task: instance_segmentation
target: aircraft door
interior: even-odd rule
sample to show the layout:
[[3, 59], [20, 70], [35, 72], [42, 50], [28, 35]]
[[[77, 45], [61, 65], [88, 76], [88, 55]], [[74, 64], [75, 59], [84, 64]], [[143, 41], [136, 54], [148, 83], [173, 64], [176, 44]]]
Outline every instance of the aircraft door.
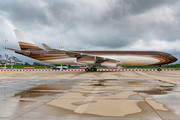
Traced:
[[44, 57], [44, 53], [45, 55], [44, 51], [41, 51], [40, 53], [40, 57]]
[[163, 58], [164, 59], [165, 58], [165, 54], [164, 53], [160, 53], [162, 59]]

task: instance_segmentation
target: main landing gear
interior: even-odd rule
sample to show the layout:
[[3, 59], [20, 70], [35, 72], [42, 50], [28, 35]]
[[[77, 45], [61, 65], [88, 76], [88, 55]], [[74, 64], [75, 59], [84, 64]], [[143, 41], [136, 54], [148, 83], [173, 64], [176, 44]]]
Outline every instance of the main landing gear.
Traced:
[[161, 65], [159, 65], [159, 69], [158, 67], [157, 71], [161, 71]]
[[97, 71], [97, 68], [95, 67], [87, 67], [89, 68], [85, 68], [86, 73], [87, 72], [91, 71], [92, 72]]

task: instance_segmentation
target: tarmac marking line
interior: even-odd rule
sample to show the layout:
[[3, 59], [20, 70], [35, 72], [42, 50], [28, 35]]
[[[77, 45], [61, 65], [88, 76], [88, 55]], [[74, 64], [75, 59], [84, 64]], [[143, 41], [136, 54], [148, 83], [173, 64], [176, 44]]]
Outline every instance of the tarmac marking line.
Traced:
[[[153, 75], [153, 77], [144, 73], [138, 73], [145, 76], [159, 81], [166, 82], [171, 84], [180, 85], [180, 84], [172, 82], [167, 81], [157, 78], [156, 79]], [[135, 70], [135, 72], [136, 72], [136, 71]]]
[[[81, 114], [84, 113], [84, 112], [87, 108], [89, 105], [89, 103], [87, 104], [80, 105], [78, 108], [75, 108], [77, 109], [73, 112]], [[91, 101], [92, 101], [95, 96], [88, 96], [84, 101], [84, 102]], [[92, 94], [93, 94], [97, 93], [100, 89], [100, 87], [98, 87], [94, 89], [91, 93]]]
[[104, 79], [105, 79], [109, 76], [110, 72], [108, 72], [108, 73]]

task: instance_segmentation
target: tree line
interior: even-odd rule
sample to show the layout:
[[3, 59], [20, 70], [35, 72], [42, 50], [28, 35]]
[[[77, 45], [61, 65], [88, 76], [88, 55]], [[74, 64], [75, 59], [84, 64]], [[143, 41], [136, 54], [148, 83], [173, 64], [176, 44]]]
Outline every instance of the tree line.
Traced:
[[[41, 63], [35, 62], [32, 64], [34, 66], [43, 66], [45, 64]], [[31, 65], [30, 63], [26, 62], [25, 63], [24, 65]]]
[[[158, 66], [122, 66], [125, 68], [135, 68], [139, 69], [142, 68], [146, 69], [151, 68], [149, 69], [153, 68], [151, 69], [155, 68], [153, 69], [160, 67]], [[161, 68], [169, 69], [167, 68], [180, 68], [180, 62], [179, 64], [175, 64], [163, 65], [162, 64]]]
[[[128, 69], [132, 68], [137, 69], [143, 68], [142, 69], [144, 68], [145, 69], [155, 69], [159, 67], [160, 66], [121, 66]], [[180, 68], [180, 63], [176, 64], [171, 64], [167, 65], [163, 65], [160, 67], [166, 69], [171, 68]], [[32, 65], [35, 66], [44, 66], [44, 63], [34, 62]], [[72, 67], [78, 67], [76, 66], [67, 65], [68, 68], [72, 68], [70, 67], [74, 68]], [[24, 65], [30, 65], [32, 64], [30, 64], [27, 62], [26, 61]], [[60, 65], [55, 65], [58, 66], [62, 66]], [[62, 65], [65, 66], [66, 66], [66, 65]]]

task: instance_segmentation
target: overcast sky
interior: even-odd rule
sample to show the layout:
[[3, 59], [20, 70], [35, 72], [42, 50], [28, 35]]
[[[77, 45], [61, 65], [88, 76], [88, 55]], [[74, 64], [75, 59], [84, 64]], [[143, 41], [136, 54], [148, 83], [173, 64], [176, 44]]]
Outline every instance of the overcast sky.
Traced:
[[[0, 0], [0, 38], [1, 42], [0, 47], [0, 54], [4, 55], [4, 45], [3, 40], [8, 38], [7, 47], [20, 49], [15, 35], [13, 29], [22, 29], [29, 37], [33, 41], [40, 47], [43, 48], [41, 43], [45, 43], [54, 48], [58, 48], [62, 46], [67, 50], [133, 50], [162, 51], [171, 53], [180, 60], [180, 0], [4, 0]], [[15, 54], [19, 59], [25, 61], [32, 63], [35, 60]], [[7, 54], [11, 55], [13, 53], [9, 50]]]

